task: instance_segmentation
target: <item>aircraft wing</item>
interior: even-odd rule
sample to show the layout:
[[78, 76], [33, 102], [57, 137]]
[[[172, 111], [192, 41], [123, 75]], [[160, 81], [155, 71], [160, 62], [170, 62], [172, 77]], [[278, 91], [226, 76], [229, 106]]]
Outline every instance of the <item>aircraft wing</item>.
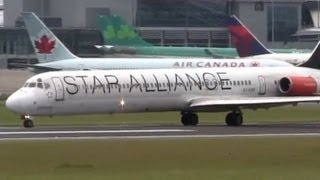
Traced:
[[52, 71], [59, 71], [63, 69], [59, 68], [54, 68], [43, 66], [38, 65], [34, 64], [29, 64], [15, 63], [11, 63], [9, 64], [17, 67], [28, 68], [32, 68], [38, 71], [42, 71], [40, 72], [45, 71], [43, 72]]
[[285, 105], [296, 105], [299, 103], [308, 103], [312, 102], [316, 103], [320, 103], [320, 96], [284, 96], [280, 97], [254, 97], [231, 99], [221, 99], [201, 98], [192, 100], [190, 106], [191, 109], [197, 111], [220, 111], [231, 110], [235, 107], [251, 109], [266, 108]]

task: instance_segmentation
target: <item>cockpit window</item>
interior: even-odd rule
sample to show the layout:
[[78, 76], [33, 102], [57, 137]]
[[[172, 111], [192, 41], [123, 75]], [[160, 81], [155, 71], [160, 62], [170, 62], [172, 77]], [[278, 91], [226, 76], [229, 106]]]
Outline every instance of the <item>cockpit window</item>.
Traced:
[[34, 82], [30, 82], [32, 83], [29, 83], [28, 87], [33, 88], [31, 87], [36, 87], [36, 83]]
[[29, 82], [28, 84], [28, 82], [24, 84], [23, 87], [28, 87]]
[[50, 88], [50, 84], [48, 83], [44, 83], [44, 85], [45, 89], [46, 89]]
[[41, 83], [37, 83], [37, 87], [41, 89], [43, 89], [43, 84]]

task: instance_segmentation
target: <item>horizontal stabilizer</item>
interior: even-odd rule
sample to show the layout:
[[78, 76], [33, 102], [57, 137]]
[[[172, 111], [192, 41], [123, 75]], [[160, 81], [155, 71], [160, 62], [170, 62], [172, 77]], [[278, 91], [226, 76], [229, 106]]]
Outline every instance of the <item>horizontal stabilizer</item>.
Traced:
[[15, 63], [11, 63], [9, 64], [16, 67], [27, 68], [32, 68], [36, 71], [44, 72], [51, 71], [59, 71], [63, 69], [61, 69], [48, 67], [34, 64], [29, 64]]

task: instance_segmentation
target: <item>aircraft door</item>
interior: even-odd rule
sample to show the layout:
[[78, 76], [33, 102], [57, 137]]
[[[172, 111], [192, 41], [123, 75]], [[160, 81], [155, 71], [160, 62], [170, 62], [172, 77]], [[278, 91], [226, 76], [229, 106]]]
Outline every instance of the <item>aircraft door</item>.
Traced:
[[56, 101], [60, 101], [64, 100], [64, 89], [63, 84], [60, 78], [58, 77], [52, 77], [51, 79], [53, 83], [55, 90], [55, 95], [56, 93], [55, 99]]
[[265, 77], [261, 76], [258, 76], [259, 80], [259, 84], [260, 88], [259, 91], [259, 95], [265, 95], [266, 93], [266, 84]]

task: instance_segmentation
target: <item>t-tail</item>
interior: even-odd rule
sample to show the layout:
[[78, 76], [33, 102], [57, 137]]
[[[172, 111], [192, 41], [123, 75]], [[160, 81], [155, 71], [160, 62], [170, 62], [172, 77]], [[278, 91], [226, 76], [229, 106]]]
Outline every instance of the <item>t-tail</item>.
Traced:
[[228, 28], [231, 35], [231, 41], [234, 46], [235, 46], [240, 57], [245, 57], [258, 55], [267, 54], [271, 54], [272, 52], [267, 49], [252, 33], [234, 14], [233, 16], [231, 16], [228, 22]]
[[78, 57], [71, 53], [65, 46], [50, 30], [33, 12], [22, 12], [21, 14], [28, 32], [31, 42], [32, 45], [34, 49], [38, 59], [40, 63], [42, 63], [61, 60], [68, 59], [74, 59], [78, 58]]
[[319, 41], [312, 52], [310, 57], [307, 61], [300, 65], [298, 66], [304, 67], [318, 69], [320, 69], [320, 41]]
[[129, 46], [133, 47], [140, 46], [153, 46], [149, 43], [148, 43], [141, 38], [135, 31], [132, 26], [128, 25], [125, 21], [124, 19], [119, 16], [113, 15], [108, 16], [104, 15], [102, 15], [98, 17], [98, 22], [101, 32], [103, 36], [105, 45], [124, 46]]

